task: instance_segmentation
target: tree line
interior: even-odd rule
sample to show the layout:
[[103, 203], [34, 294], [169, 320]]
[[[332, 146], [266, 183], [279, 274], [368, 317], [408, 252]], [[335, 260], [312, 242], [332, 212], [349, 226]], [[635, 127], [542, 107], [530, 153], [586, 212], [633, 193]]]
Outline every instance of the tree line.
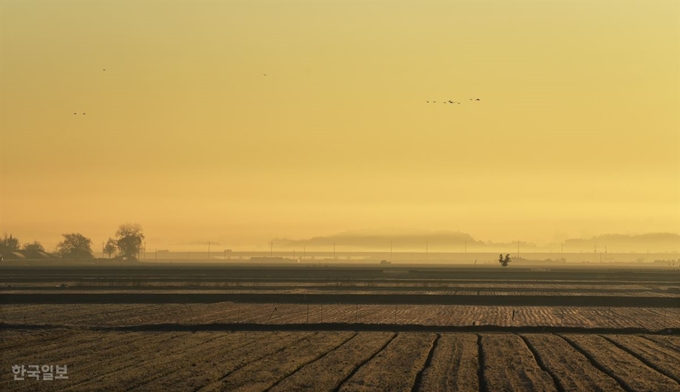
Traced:
[[[110, 257], [114, 256], [130, 260], [137, 260], [140, 252], [144, 250], [144, 236], [142, 228], [139, 224], [132, 224], [128, 223], [120, 225], [113, 238], [108, 238], [102, 251]], [[80, 233], [70, 233], [66, 234], [62, 234], [63, 240], [57, 244], [56, 249], [54, 253], [56, 257], [64, 259], [74, 259], [81, 260], [94, 258], [92, 250], [92, 240]], [[0, 240], [0, 255], [18, 251], [37, 252], [46, 252], [44, 246], [38, 241], [27, 243], [21, 246], [18, 238], [6, 233]]]

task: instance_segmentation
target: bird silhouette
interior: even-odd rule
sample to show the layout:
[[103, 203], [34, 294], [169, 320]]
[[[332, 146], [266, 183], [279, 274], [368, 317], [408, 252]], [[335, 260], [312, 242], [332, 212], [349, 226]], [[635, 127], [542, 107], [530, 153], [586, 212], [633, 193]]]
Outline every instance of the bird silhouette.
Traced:
[[263, 74], [263, 76], [267, 76], [267, 74]]
[[480, 99], [478, 98], [476, 98], [476, 101], [480, 101]]
[[103, 69], [103, 71], [106, 71], [106, 69]]
[[86, 113], [81, 113], [84, 115], [86, 115]]
[[77, 115], [78, 114], [74, 112], [73, 115]]
[[448, 102], [452, 104], [453, 103], [455, 103], [453, 101], [449, 100]]
[[434, 101], [432, 102], [436, 103], [436, 101]]
[[429, 104], [431, 102], [429, 101], [425, 101]]

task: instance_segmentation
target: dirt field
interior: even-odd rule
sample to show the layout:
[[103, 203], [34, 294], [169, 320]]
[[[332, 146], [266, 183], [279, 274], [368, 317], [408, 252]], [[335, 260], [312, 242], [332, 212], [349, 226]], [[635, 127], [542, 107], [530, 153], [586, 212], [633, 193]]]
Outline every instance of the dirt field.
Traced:
[[[382, 271], [343, 271], [282, 270], [280, 279], [272, 279], [264, 270], [117, 270], [115, 280], [107, 269], [70, 268], [46, 271], [8, 269], [0, 278], [0, 349], [3, 372], [0, 391], [479, 391], [680, 391], [680, 310], [679, 275], [671, 273], [642, 273], [595, 271], [590, 274], [569, 270], [558, 273], [523, 271], [487, 274], [483, 271], [406, 271], [401, 278], [381, 278]], [[12, 365], [68, 365], [68, 380], [14, 379]], [[67, 289], [55, 289], [58, 282], [70, 282]], [[452, 278], [431, 279], [433, 275]]]
[[[8, 391], [169, 391], [292, 391], [471, 391], [680, 391], [677, 368], [680, 353], [663, 342], [678, 344], [677, 338], [645, 335], [600, 335], [419, 333], [353, 332], [100, 332], [56, 329], [47, 331], [23, 330], [2, 330], [2, 368], [6, 369], [0, 383], [0, 389]], [[34, 380], [14, 381], [9, 368], [24, 364], [68, 365], [68, 380]]]
[[218, 324], [261, 324], [270, 325], [293, 324], [393, 324], [397, 325], [450, 326], [547, 327], [623, 329], [628, 328], [654, 331], [680, 328], [680, 308], [634, 308], [497, 306], [433, 305], [359, 305], [337, 304], [243, 304], [225, 302], [212, 304], [115, 304], [95, 305], [87, 304], [65, 305], [3, 305], [0, 315], [0, 323], [14, 325], [43, 325], [101, 327], [173, 324], [193, 325]]

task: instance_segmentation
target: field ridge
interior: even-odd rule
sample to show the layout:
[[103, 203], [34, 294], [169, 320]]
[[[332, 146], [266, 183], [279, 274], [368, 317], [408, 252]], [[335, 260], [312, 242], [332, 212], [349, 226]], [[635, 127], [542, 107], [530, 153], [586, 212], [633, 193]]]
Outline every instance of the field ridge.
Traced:
[[485, 369], [485, 357], [483, 348], [482, 343], [482, 335], [477, 334], [478, 358], [478, 372], [479, 388], [479, 392], [489, 392], [487, 383], [484, 375]]
[[314, 332], [329, 331], [364, 331], [387, 332], [466, 332], [470, 333], [485, 332], [532, 333], [550, 333], [609, 334], [632, 335], [644, 334], [649, 335], [674, 336], [680, 335], [680, 329], [676, 328], [653, 331], [637, 327], [617, 328], [587, 327], [551, 326], [510, 326], [488, 325], [462, 326], [408, 324], [328, 323], [296, 324], [292, 323], [278, 324], [240, 323], [177, 324], [171, 323], [130, 325], [122, 326], [79, 326], [56, 324], [32, 324], [0, 323], [0, 330], [66, 330], [112, 332], [193, 332], [226, 331], [236, 332], [265, 331], [271, 332], [280, 331]]
[[416, 392], [420, 390], [424, 373], [431, 366], [432, 360], [440, 338], [441, 338], [441, 334], [437, 334], [431, 345], [428, 355], [421, 369], [416, 376], [414, 383], [411, 389], [412, 392]]
[[552, 379], [558, 392], [567, 392], [565, 388], [560, 381], [555, 375], [545, 364], [540, 355], [533, 345], [528, 340], [524, 335], [518, 335], [533, 355], [536, 362], [542, 370], [548, 374]]

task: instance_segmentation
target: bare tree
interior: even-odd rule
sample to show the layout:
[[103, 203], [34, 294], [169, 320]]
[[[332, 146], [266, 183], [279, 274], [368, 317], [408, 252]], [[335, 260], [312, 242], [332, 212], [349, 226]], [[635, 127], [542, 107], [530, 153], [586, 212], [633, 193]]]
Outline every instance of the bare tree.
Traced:
[[502, 254], [500, 254], [499, 257], [499, 262], [502, 266], [503, 267], [507, 267], [508, 265], [511, 261], [510, 255], [508, 253], [504, 258]]
[[116, 252], [117, 248], [117, 243], [114, 239], [110, 238], [109, 238], [106, 243], [106, 244], [103, 249], [104, 253], [108, 254], [109, 258], [110, 259], [112, 255]]

